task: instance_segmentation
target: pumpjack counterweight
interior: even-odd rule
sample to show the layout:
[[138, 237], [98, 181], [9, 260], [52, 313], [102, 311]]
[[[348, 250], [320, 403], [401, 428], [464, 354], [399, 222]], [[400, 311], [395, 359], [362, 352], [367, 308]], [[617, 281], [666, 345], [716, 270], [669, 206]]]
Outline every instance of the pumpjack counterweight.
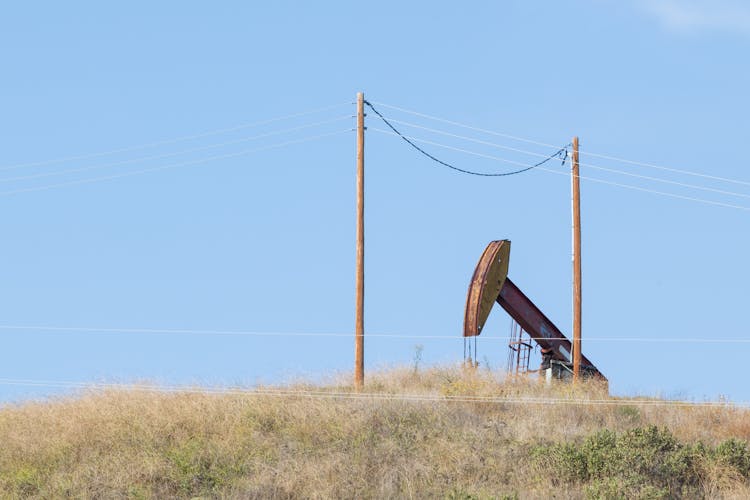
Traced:
[[[515, 284], [508, 276], [509, 259], [511, 242], [507, 240], [498, 240], [490, 242], [481, 257], [476, 267], [468, 290], [464, 322], [463, 337], [471, 337], [480, 335], [495, 302], [499, 304], [530, 336], [533, 341], [541, 347], [543, 355], [543, 368], [548, 368], [551, 362], [564, 367], [572, 366], [572, 343]], [[581, 360], [581, 370], [585, 376], [597, 378], [606, 381], [604, 376], [589, 359], [582, 355]]]

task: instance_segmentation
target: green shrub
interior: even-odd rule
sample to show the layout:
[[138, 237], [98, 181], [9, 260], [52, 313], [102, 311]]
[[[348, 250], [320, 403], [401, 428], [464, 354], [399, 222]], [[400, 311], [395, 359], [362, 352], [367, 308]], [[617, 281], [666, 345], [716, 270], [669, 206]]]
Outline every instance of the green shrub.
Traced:
[[721, 443], [713, 450], [712, 457], [714, 461], [720, 464], [734, 468], [743, 478], [750, 479], [750, 450], [748, 450], [748, 443], [742, 440], [731, 438]]
[[696, 451], [693, 447], [681, 445], [668, 430], [652, 426], [644, 428], [636, 428], [619, 435], [609, 430], [602, 430], [588, 437], [581, 444], [559, 443], [537, 448], [534, 453], [535, 459], [542, 464], [553, 482], [557, 481], [587, 484], [587, 493], [594, 498], [658, 498], [678, 496], [695, 490], [699, 484], [696, 468]]

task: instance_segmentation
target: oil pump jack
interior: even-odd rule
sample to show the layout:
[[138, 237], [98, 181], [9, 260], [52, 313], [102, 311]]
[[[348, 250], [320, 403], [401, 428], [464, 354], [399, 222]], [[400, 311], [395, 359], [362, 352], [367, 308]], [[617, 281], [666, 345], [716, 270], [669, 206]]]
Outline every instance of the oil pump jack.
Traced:
[[[484, 251], [476, 267], [469, 286], [465, 312], [463, 335], [465, 339], [480, 335], [495, 302], [499, 304], [541, 349], [542, 359], [540, 370], [547, 380], [554, 379], [567, 379], [572, 377], [572, 343], [508, 277], [509, 258], [511, 242], [507, 240], [491, 241]], [[606, 381], [604, 376], [589, 359], [581, 355], [581, 374], [585, 377], [595, 378]]]

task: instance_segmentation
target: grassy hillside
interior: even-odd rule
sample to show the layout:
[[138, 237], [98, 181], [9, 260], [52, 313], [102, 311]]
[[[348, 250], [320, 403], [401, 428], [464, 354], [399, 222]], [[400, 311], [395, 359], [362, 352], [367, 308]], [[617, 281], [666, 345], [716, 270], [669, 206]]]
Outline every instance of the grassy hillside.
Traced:
[[[438, 368], [421, 371], [398, 369], [369, 376], [363, 396], [354, 398], [349, 386], [333, 383], [320, 387], [298, 384], [267, 394], [166, 393], [146, 390], [108, 390], [80, 394], [69, 398], [0, 408], [0, 498], [193, 498], [287, 498], [291, 497], [338, 498], [436, 497], [441, 498], [575, 498], [750, 497], [750, 413], [743, 409], [654, 405], [643, 400], [609, 400], [601, 387], [559, 385], [547, 389], [537, 383], [504, 382], [486, 371]], [[555, 398], [556, 404], [522, 401], [530, 398]]]

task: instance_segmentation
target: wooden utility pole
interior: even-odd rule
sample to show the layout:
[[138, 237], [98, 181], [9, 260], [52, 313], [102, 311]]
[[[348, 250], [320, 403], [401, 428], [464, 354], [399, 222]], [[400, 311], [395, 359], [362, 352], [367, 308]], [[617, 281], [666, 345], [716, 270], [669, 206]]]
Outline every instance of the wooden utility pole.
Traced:
[[364, 96], [360, 91], [357, 95], [357, 150], [356, 154], [357, 166], [357, 176], [356, 180], [357, 198], [356, 247], [356, 295], [355, 318], [355, 387], [361, 389], [364, 382]]
[[582, 314], [581, 293], [581, 236], [580, 213], [580, 191], [579, 168], [579, 140], [577, 136], [572, 140], [572, 167], [571, 176], [572, 188], [572, 215], [573, 237], [573, 365], [574, 381], [578, 381], [580, 377], [581, 354], [581, 318]]

